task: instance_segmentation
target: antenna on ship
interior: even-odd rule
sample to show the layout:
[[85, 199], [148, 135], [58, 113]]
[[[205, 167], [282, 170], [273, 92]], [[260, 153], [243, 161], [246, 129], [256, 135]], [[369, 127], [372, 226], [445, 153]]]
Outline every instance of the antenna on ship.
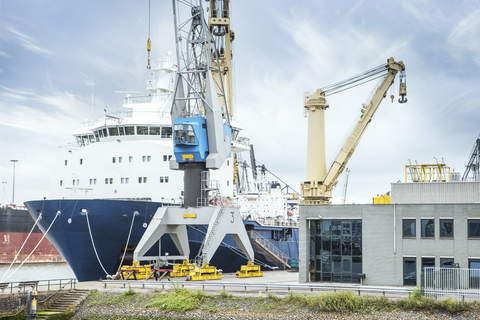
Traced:
[[147, 49], [148, 55], [147, 60], [148, 64], [147, 65], [147, 69], [151, 69], [150, 62], [150, 54], [151, 48], [150, 31], [150, 15], [151, 9], [150, 11], [151, 4], [151, 0], [149, 0], [149, 7], [148, 24], [148, 32]]

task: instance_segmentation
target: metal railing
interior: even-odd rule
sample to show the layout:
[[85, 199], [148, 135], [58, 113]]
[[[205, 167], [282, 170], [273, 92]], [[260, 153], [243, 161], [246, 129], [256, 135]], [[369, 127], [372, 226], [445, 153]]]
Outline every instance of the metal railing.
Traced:
[[5, 293], [12, 293], [25, 292], [30, 290], [39, 292], [44, 291], [49, 291], [59, 289], [76, 289], [77, 280], [74, 278], [68, 278], [66, 279], [35, 280], [24, 281], [6, 282], [0, 283], [0, 294]]
[[266, 249], [279, 260], [283, 262], [283, 264], [289, 268], [290, 268], [289, 263], [290, 258], [274, 245], [267, 239], [262, 236], [257, 232], [253, 231], [248, 231], [249, 236], [251, 240], [254, 240], [258, 244], [265, 249]]
[[244, 292], [250, 291], [257, 293], [263, 289], [266, 292], [276, 290], [317, 292], [327, 291], [331, 292], [344, 291], [351, 291], [360, 295], [370, 293], [378, 293], [384, 296], [388, 294], [408, 296], [413, 292], [413, 288], [395, 287], [381, 287], [365, 286], [361, 285], [353, 286], [305, 284], [291, 284], [269, 283], [239, 283], [217, 282], [177, 281], [168, 282], [166, 281], [137, 281], [115, 280], [103, 280], [102, 283], [106, 289], [108, 285], [120, 285], [124, 288], [129, 287], [140, 287], [145, 288], [145, 286], [160, 287], [163, 289], [171, 289], [181, 287], [190, 287], [214, 290], [219, 290], [220, 288], [224, 291], [228, 289], [238, 288]]
[[437, 299], [441, 299], [449, 297], [458, 301], [475, 300], [480, 300], [480, 269], [452, 268], [426, 267], [423, 272], [422, 291], [423, 295]]

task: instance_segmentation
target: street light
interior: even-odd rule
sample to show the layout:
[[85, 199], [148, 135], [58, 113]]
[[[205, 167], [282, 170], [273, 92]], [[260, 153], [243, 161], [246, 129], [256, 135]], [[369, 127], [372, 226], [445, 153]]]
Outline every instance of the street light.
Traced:
[[15, 187], [15, 165], [17, 161], [18, 163], [18, 160], [11, 160], [9, 161], [13, 162], [13, 186], [12, 201], [12, 205], [14, 205], [15, 201], [14, 203]]

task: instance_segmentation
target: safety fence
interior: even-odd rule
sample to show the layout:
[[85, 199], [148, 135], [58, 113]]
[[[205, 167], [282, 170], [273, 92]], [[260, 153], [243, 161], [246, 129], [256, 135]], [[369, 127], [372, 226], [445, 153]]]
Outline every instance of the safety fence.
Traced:
[[423, 295], [437, 299], [441, 299], [449, 297], [458, 301], [465, 301], [480, 300], [480, 269], [452, 268], [426, 267], [423, 272], [422, 291]]
[[77, 280], [73, 278], [67, 279], [60, 279], [40, 280], [24, 281], [8, 282], [4, 282], [0, 283], [0, 293], [14, 293], [32, 291], [50, 291], [64, 289], [75, 289], [77, 284]]

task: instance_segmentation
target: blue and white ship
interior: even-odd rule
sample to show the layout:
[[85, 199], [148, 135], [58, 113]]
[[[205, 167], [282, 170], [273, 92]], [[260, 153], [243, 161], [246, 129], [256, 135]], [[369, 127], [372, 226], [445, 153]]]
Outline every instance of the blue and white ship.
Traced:
[[[164, 206], [181, 206], [183, 202], [183, 172], [169, 169], [169, 162], [173, 155], [172, 128], [170, 115], [173, 81], [176, 67], [170, 52], [164, 59], [152, 64], [152, 79], [147, 82], [148, 96], [139, 96], [133, 92], [125, 92], [124, 112], [105, 115], [96, 121], [88, 122], [73, 134], [77, 142], [65, 146], [52, 174], [49, 196], [43, 199], [29, 201], [25, 204], [35, 221], [41, 215], [38, 226], [68, 263], [79, 281], [97, 280], [115, 274], [121, 263], [129, 264], [134, 249], [158, 208]], [[234, 180], [235, 153], [249, 150], [249, 139], [238, 136], [241, 128], [232, 121], [232, 156], [226, 160], [222, 168], [210, 172], [211, 180], [217, 180], [222, 195], [221, 202], [238, 203], [243, 217], [252, 220], [243, 220], [255, 250], [255, 262], [265, 267], [287, 268], [291, 258], [298, 258], [298, 226], [287, 214], [287, 197], [276, 191], [275, 185], [260, 192], [237, 192], [237, 184]], [[227, 236], [219, 249], [210, 263], [225, 272], [235, 272], [247, 261], [231, 237]], [[195, 257], [202, 244], [208, 225], [190, 225], [188, 229], [191, 259]], [[149, 256], [177, 255], [171, 236], [166, 235], [149, 252]], [[270, 204], [275, 213], [269, 212], [266, 203]], [[218, 196], [210, 202], [213, 206], [219, 200]], [[271, 186], [267, 180], [266, 185]]]

